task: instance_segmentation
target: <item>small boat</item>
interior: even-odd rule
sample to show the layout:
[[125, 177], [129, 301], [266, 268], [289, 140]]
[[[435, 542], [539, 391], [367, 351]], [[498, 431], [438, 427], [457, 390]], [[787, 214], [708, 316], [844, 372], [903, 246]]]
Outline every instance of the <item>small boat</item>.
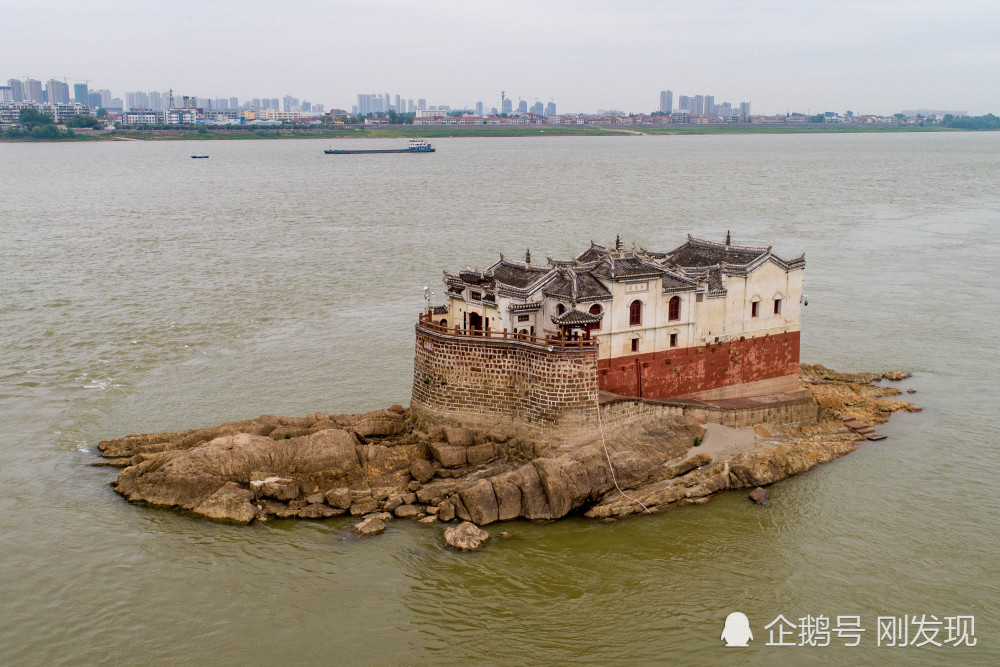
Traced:
[[402, 149], [360, 149], [346, 150], [332, 149], [324, 150], [324, 154], [379, 154], [402, 153], [431, 153], [436, 151], [425, 139], [414, 138], [409, 140], [408, 148]]
[[190, 157], [193, 159], [208, 159], [210, 155], [191, 155]]

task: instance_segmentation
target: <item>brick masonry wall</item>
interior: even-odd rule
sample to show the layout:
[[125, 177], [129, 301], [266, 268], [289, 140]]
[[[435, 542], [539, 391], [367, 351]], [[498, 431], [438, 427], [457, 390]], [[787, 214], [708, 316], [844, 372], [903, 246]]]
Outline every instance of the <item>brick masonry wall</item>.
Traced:
[[597, 349], [553, 351], [519, 342], [461, 336], [446, 336], [417, 327], [411, 406], [436, 414], [482, 418], [486, 417], [529, 424], [596, 424], [597, 366]]
[[600, 389], [622, 395], [646, 398], [665, 398], [697, 395], [702, 392], [784, 376], [797, 376], [799, 364], [799, 332], [788, 333], [704, 346], [694, 347], [601, 360], [598, 364]]

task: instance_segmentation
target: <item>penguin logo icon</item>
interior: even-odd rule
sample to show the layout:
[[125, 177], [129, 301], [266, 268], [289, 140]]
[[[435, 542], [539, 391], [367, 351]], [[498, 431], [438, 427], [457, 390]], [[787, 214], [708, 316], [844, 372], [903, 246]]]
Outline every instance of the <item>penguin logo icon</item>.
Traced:
[[748, 641], [753, 640], [752, 632], [749, 625], [749, 621], [746, 615], [741, 612], [733, 612], [727, 616], [722, 634], [720, 639], [726, 642], [726, 647], [748, 647]]

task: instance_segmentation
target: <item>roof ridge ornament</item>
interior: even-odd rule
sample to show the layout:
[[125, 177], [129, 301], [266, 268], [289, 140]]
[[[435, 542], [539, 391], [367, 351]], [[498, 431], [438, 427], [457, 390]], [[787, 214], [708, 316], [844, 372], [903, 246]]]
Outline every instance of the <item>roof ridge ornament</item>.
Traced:
[[620, 235], [616, 235], [615, 246], [615, 250], [617, 251], [621, 251], [624, 249], [624, 245], [620, 237]]
[[526, 250], [525, 259], [525, 263], [530, 264], [531, 264], [531, 259], [530, 248]]
[[728, 229], [726, 238], [725, 243], [726, 247], [731, 245], [731, 237], [730, 232]]

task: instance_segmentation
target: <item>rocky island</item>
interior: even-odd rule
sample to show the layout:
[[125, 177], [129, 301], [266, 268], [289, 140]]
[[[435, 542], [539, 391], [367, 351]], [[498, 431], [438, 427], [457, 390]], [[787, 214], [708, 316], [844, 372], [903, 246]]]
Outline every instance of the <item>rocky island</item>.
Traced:
[[893, 412], [919, 410], [905, 401], [885, 399], [902, 393], [900, 389], [876, 383], [909, 377], [905, 372], [845, 374], [803, 363], [798, 380], [815, 406], [812, 418], [792, 422], [782, 419], [735, 430], [704, 419], [721, 413], [699, 409], [697, 401], [678, 401], [672, 414], [647, 416], [620, 427], [577, 432], [574, 436], [547, 437], [543, 433], [501, 425], [486, 427], [430, 417], [399, 406], [358, 415], [333, 415], [316, 412], [303, 417], [264, 416], [208, 428], [169, 433], [132, 435], [99, 443], [105, 464], [122, 468], [112, 487], [128, 501], [189, 511], [194, 515], [243, 524], [272, 519], [324, 519], [346, 515], [360, 519], [359, 532], [378, 534], [390, 518], [407, 518], [429, 523], [464, 520], [481, 526], [514, 519], [551, 520], [577, 514], [601, 520], [663, 510], [679, 504], [704, 503], [721, 490], [763, 487], [856, 450], [860, 441], [880, 438], [871, 427], [886, 421]]

